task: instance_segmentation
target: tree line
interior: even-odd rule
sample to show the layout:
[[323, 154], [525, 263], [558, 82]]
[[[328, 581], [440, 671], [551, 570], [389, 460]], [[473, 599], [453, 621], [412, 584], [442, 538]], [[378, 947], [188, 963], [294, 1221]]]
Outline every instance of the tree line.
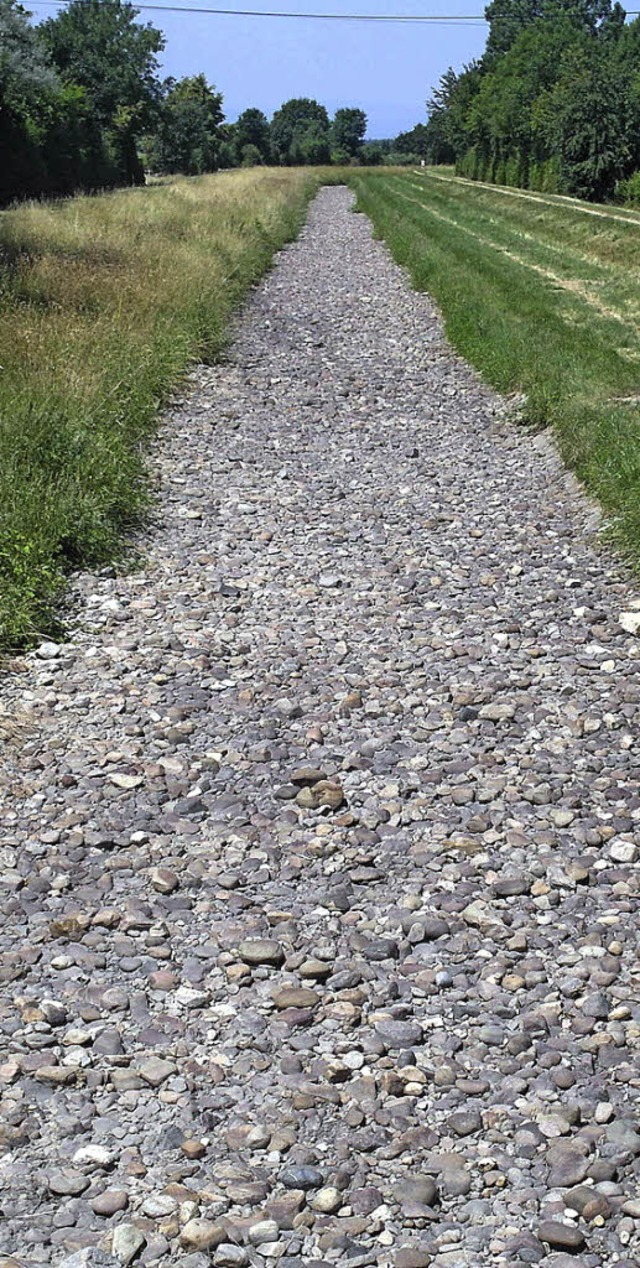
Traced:
[[124, 0], [73, 0], [59, 14], [34, 26], [17, 0], [0, 0], [0, 201], [144, 183], [144, 172], [197, 174], [227, 167], [265, 163], [289, 165], [357, 162], [362, 151], [367, 124], [366, 114], [358, 108], [340, 108], [331, 120], [323, 104], [304, 98], [286, 102], [269, 121], [258, 108], [247, 109], [233, 125], [225, 122], [222, 94], [201, 74], [178, 80], [160, 78], [158, 58], [164, 47], [164, 35], [151, 24], [137, 23], [138, 11]]
[[485, 12], [490, 27], [484, 55], [458, 72], [448, 69], [429, 103], [423, 152], [428, 162], [455, 164], [458, 173], [474, 179], [569, 194], [596, 201], [640, 202], [640, 19], [627, 24], [624, 9], [612, 0], [492, 0]]

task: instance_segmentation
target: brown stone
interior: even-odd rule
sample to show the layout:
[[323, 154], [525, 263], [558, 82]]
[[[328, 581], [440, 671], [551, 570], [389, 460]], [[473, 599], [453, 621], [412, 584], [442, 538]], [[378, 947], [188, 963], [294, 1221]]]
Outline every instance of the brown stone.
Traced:
[[182, 1141], [181, 1149], [184, 1155], [191, 1160], [196, 1160], [204, 1156], [206, 1152], [206, 1147], [203, 1142], [195, 1139]]
[[272, 994], [272, 999], [277, 1009], [282, 1010], [291, 1008], [296, 1009], [314, 1008], [320, 1001], [320, 997], [317, 992], [308, 987], [284, 986], [275, 990]]

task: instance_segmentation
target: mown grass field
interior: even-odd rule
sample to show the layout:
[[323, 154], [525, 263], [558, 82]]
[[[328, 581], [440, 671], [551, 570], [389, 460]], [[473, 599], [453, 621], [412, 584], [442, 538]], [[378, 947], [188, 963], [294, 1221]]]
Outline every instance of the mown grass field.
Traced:
[[0, 648], [10, 649], [55, 630], [57, 604], [68, 569], [106, 564], [122, 556], [128, 533], [149, 504], [144, 469], [144, 442], [156, 420], [158, 408], [194, 358], [212, 359], [222, 352], [234, 308], [271, 262], [274, 252], [297, 233], [320, 178], [309, 170], [255, 170], [164, 182], [145, 188], [51, 203], [27, 204], [0, 214]]
[[478, 184], [455, 178], [450, 170], [400, 171], [355, 171], [350, 177], [361, 210], [370, 215], [378, 235], [386, 240], [396, 260], [409, 268], [414, 285], [429, 292], [440, 306], [451, 343], [500, 391], [526, 393], [525, 417], [531, 424], [553, 426], [564, 459], [602, 504], [611, 536], [640, 567], [640, 214], [615, 207], [594, 206], [570, 199]]

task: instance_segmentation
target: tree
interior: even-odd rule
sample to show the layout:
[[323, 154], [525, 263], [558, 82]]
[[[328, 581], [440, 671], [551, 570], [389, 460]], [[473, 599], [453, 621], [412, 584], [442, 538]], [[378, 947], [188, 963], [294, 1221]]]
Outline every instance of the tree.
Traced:
[[[282, 105], [274, 115], [271, 124], [271, 141], [275, 158], [281, 165], [292, 165], [312, 161], [305, 156], [311, 152], [317, 152], [320, 148], [319, 139], [321, 134], [326, 137], [326, 152], [329, 153], [329, 118], [325, 107], [312, 99], [300, 98], [290, 100]], [[304, 138], [306, 133], [310, 133], [305, 147]]]
[[490, 73], [483, 76], [476, 95], [467, 112], [468, 141], [475, 149], [479, 164], [486, 177], [508, 183], [528, 185], [532, 160], [544, 162], [551, 154], [543, 129], [539, 125], [540, 103], [553, 87], [568, 53], [583, 36], [579, 35], [570, 19], [561, 14], [557, 20], [542, 19], [523, 30], [505, 54], [497, 60]]
[[630, 147], [629, 170], [625, 175], [629, 175], [640, 170], [640, 18], [627, 25], [623, 25], [611, 55], [611, 59], [618, 72], [622, 74], [626, 87], [628, 118], [628, 134], [627, 139]]
[[96, 124], [105, 131], [113, 154], [114, 180], [130, 184], [143, 182], [144, 177], [137, 151], [137, 139], [157, 120], [163, 91], [157, 73], [158, 68], [157, 55], [164, 46], [163, 34], [149, 24], [141, 25], [135, 21], [138, 12], [132, 5], [121, 0], [71, 0], [68, 8], [39, 26], [40, 35], [63, 82], [83, 88]]
[[224, 120], [222, 94], [209, 85], [204, 75], [200, 74], [177, 81], [169, 81], [160, 126], [150, 154], [150, 163], [160, 172], [194, 175], [217, 170], [222, 139], [221, 126]]
[[490, 26], [485, 53], [485, 61], [489, 62], [506, 53], [524, 29], [540, 16], [541, 0], [492, 0], [485, 9], [485, 17]]
[[252, 146], [257, 150], [260, 160], [264, 163], [269, 163], [271, 156], [271, 142], [269, 122], [263, 112], [256, 108], [247, 108], [239, 117], [234, 126], [234, 137], [239, 157], [247, 146]]
[[296, 162], [313, 166], [329, 164], [331, 162], [330, 137], [329, 131], [318, 122], [311, 124], [302, 132], [296, 134], [292, 149]]
[[31, 100], [42, 97], [56, 90], [58, 86], [57, 78], [47, 59], [36, 30], [30, 25], [28, 13], [14, 0], [0, 0], [0, 104], [2, 108], [18, 111], [26, 108]]
[[363, 110], [356, 108], [341, 108], [335, 114], [331, 128], [331, 137], [334, 149], [339, 152], [340, 156], [346, 156], [347, 161], [351, 158], [355, 158], [360, 154], [367, 128], [367, 116]]
[[562, 77], [558, 80], [550, 99], [550, 127], [551, 139], [558, 154], [564, 187], [569, 193], [595, 201], [604, 201], [613, 195], [617, 181], [629, 174], [633, 165], [634, 117], [630, 82], [622, 66], [612, 61], [603, 49], [594, 48], [593, 43], [586, 40], [574, 49], [566, 61]]
[[481, 63], [475, 61], [465, 66], [461, 72], [457, 73], [451, 68], [445, 72], [427, 105], [429, 122], [437, 118], [441, 145], [448, 147], [449, 151], [458, 161], [464, 154], [470, 145], [469, 126], [469, 112], [478, 93], [485, 73]]
[[446, 117], [443, 112], [433, 112], [429, 117], [425, 128], [424, 157], [429, 164], [454, 164], [456, 160], [456, 154], [447, 132]]
[[484, 57], [458, 74], [449, 69], [429, 102], [428, 157], [436, 153], [454, 157], [458, 171], [473, 178], [555, 191], [563, 190], [599, 200], [613, 195], [617, 181], [629, 177], [640, 157], [640, 85], [640, 40], [626, 23], [620, 5], [609, 0], [492, 0], [486, 12], [491, 27]]
[[410, 153], [418, 156], [421, 158], [427, 158], [429, 151], [429, 135], [428, 126], [424, 124], [418, 124], [410, 131], [402, 133], [397, 136], [394, 143], [394, 150], [400, 153]]
[[384, 163], [385, 155], [384, 143], [377, 141], [364, 142], [361, 152], [361, 160], [367, 166], [378, 166]]
[[262, 157], [258, 149], [255, 145], [249, 144], [242, 147], [239, 157], [241, 167], [246, 168], [258, 166], [262, 165]]
[[605, 25], [613, 20], [614, 24], [619, 24], [623, 11], [620, 5], [609, 0], [491, 0], [484, 13], [490, 27], [485, 54], [485, 62], [489, 63], [509, 50], [518, 37], [527, 27], [541, 19], [551, 21], [566, 18], [579, 30], [594, 32], [601, 24]]
[[0, 0], [0, 199], [5, 202], [22, 190], [26, 193], [36, 193], [46, 177], [43, 167], [41, 144], [45, 136], [48, 111], [59, 90], [58, 82], [24, 10], [12, 0]]

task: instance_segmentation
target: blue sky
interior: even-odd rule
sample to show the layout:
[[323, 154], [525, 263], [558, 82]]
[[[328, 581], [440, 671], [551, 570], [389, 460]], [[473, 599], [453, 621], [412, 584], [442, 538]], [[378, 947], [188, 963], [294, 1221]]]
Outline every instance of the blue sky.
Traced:
[[[163, 59], [164, 74], [180, 77], [201, 72], [223, 92], [227, 118], [232, 122], [245, 107], [257, 106], [270, 116], [284, 100], [298, 96], [312, 96], [326, 105], [331, 114], [340, 106], [359, 106], [367, 112], [369, 137], [390, 137], [424, 119], [426, 99], [448, 65], [458, 68], [483, 51], [486, 26], [432, 26], [347, 23], [150, 12], [140, 15], [165, 31], [167, 45]], [[183, 0], [188, 3], [218, 7], [319, 12], [398, 14], [481, 14], [484, 0], [360, 0], [237, 0]], [[32, 3], [36, 19], [50, 15], [51, 8]]]

